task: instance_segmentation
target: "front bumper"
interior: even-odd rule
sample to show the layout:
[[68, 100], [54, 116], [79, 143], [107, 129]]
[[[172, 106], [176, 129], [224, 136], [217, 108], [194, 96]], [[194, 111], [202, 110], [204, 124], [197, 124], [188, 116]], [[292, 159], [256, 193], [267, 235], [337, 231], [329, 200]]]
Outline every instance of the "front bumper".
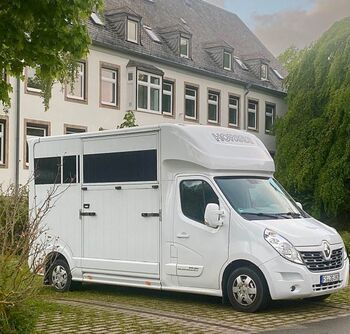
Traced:
[[[298, 265], [279, 256], [263, 264], [260, 268], [264, 274], [269, 287], [271, 297], [273, 300], [288, 299], [296, 299], [319, 296], [336, 292], [348, 285], [349, 275], [349, 259], [347, 258], [341, 268], [337, 270], [321, 272], [312, 272], [304, 265]], [[320, 275], [334, 274], [339, 272], [340, 276], [340, 281], [326, 285], [320, 284]]]

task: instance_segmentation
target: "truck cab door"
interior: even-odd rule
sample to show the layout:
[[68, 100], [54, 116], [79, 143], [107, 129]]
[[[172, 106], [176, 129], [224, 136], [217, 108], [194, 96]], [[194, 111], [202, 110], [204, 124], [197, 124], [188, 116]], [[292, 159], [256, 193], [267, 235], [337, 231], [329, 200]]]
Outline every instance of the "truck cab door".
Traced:
[[[177, 261], [176, 268], [176, 273], [178, 280], [178, 285], [182, 287], [190, 287], [210, 289], [220, 289], [220, 273], [225, 262], [227, 261], [229, 252], [229, 216], [230, 212], [228, 207], [220, 197], [212, 180], [199, 176], [188, 176], [184, 177], [178, 177], [176, 184], [176, 190], [174, 226], [174, 246], [176, 250]], [[216, 228], [210, 227], [205, 224], [204, 215], [206, 207], [208, 203], [214, 203], [219, 205], [220, 209], [223, 213], [221, 220], [222, 225]]]

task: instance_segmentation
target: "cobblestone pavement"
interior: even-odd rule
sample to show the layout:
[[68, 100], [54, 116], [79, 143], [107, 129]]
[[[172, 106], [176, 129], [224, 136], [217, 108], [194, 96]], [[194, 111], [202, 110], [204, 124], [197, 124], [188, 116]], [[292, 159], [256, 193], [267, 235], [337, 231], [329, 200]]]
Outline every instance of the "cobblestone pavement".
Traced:
[[60, 294], [55, 294], [49, 291], [46, 296], [46, 300], [53, 301], [63, 307], [41, 316], [37, 327], [36, 333], [170, 333], [257, 333], [273, 329], [283, 329], [308, 323], [350, 315], [350, 287], [335, 295], [325, 302], [319, 303], [303, 301], [274, 302], [270, 308], [263, 313], [249, 314], [236, 312], [230, 306], [222, 305], [219, 298], [171, 293], [164, 293], [148, 290], [93, 285], [84, 287], [82, 291]]

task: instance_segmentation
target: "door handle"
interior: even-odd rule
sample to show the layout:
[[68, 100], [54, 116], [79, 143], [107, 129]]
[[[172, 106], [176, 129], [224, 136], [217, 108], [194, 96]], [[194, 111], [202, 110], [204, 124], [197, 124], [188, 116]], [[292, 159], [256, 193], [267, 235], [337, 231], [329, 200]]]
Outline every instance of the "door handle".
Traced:
[[158, 217], [161, 215], [158, 213], [147, 213], [143, 212], [142, 214], [141, 212], [141, 216], [145, 218], [150, 217]]
[[185, 232], [181, 232], [183, 233], [177, 234], [177, 238], [183, 239], [187, 239], [191, 236]]
[[79, 215], [81, 216], [79, 217], [86, 216], [96, 216], [96, 212], [83, 212], [81, 209]]

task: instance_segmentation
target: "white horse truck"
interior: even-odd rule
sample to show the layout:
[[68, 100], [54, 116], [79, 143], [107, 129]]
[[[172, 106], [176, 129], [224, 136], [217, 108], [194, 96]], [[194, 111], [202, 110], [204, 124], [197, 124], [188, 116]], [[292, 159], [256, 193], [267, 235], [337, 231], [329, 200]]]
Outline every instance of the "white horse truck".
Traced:
[[74, 282], [90, 282], [219, 296], [231, 303], [234, 308], [241, 311], [252, 312], [265, 308], [269, 300], [308, 298], [320, 300], [348, 285], [349, 262], [344, 244], [337, 231], [309, 216], [302, 208], [301, 204], [294, 201], [274, 178], [274, 161], [260, 140], [250, 133], [217, 127], [194, 125], [164, 125], [32, 139], [29, 146], [30, 158], [30, 171], [36, 175], [30, 185], [30, 205], [32, 209], [38, 208], [53, 188], [58, 191], [53, 207], [44, 218], [46, 248], [44, 252], [46, 263], [44, 282], [51, 285], [58, 291], [67, 291]]

